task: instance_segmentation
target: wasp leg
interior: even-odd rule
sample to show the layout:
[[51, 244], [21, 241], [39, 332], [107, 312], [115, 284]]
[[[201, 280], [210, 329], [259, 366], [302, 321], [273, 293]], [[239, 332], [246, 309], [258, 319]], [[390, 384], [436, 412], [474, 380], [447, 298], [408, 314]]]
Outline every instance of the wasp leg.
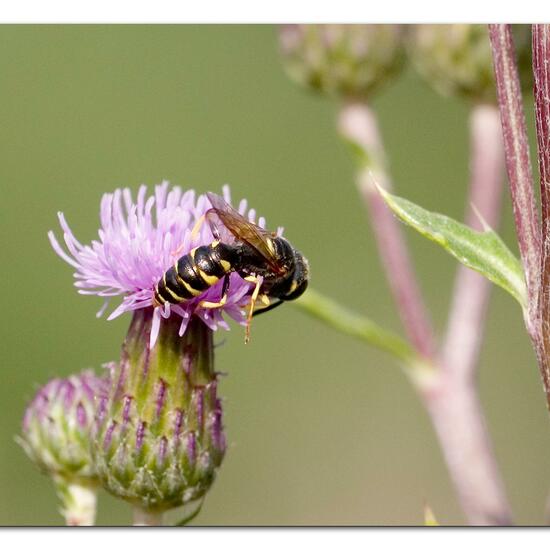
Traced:
[[215, 302], [203, 301], [199, 302], [198, 306], [208, 309], [214, 309], [222, 307], [226, 304], [227, 300], [227, 295], [223, 295], [219, 302]]
[[205, 308], [209, 309], [213, 309], [222, 307], [226, 304], [227, 300], [227, 294], [229, 289], [230, 279], [229, 274], [224, 277], [222, 288], [222, 296], [219, 302], [213, 302], [203, 301], [199, 302], [199, 306]]
[[[250, 306], [245, 327], [245, 343], [248, 343], [250, 340], [250, 327], [255, 305], [259, 295], [260, 287], [264, 279], [253, 276], [249, 276], [244, 279], [250, 282], [255, 283], [255, 287], [253, 292], [251, 296]], [[263, 295], [262, 298], [263, 302]]]

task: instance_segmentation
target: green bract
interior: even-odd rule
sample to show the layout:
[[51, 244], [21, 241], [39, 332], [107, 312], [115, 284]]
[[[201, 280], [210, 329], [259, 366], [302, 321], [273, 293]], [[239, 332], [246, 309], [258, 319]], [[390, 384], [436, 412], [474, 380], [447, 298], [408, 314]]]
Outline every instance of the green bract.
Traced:
[[379, 187], [378, 188], [386, 203], [399, 218], [424, 236], [440, 245], [463, 264], [481, 274], [510, 293], [525, 309], [527, 301], [525, 281], [521, 264], [494, 231], [487, 227], [483, 232], [476, 231], [461, 223], [444, 215], [428, 211], [405, 199], [390, 194]]

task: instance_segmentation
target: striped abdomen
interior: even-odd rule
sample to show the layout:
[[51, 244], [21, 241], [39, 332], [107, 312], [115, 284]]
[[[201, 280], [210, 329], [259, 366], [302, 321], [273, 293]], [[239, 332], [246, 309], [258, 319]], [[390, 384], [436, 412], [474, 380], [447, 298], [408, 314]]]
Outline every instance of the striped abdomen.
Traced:
[[198, 247], [178, 259], [173, 266], [168, 269], [154, 288], [154, 306], [160, 306], [166, 302], [177, 304], [196, 297], [202, 294], [226, 275], [234, 270], [235, 258], [234, 247], [215, 241], [210, 244]]

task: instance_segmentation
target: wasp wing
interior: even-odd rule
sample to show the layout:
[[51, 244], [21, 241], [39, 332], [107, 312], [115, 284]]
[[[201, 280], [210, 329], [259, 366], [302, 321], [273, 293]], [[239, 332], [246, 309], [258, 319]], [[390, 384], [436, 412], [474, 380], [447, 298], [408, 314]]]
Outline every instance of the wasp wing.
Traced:
[[272, 233], [263, 229], [257, 225], [249, 221], [233, 208], [221, 197], [213, 193], [208, 192], [207, 195], [211, 203], [213, 208], [207, 212], [207, 217], [213, 228], [213, 233], [217, 236], [221, 236], [218, 222], [221, 222], [222, 226], [230, 232], [234, 238], [247, 244], [253, 248], [258, 254], [264, 258], [275, 272], [280, 272], [281, 268], [273, 249], [268, 246], [268, 239], [273, 237]]
[[233, 243], [237, 240], [235, 234], [226, 227], [213, 207], [206, 212], [205, 216], [212, 233], [215, 239], [222, 242], [229, 244]]

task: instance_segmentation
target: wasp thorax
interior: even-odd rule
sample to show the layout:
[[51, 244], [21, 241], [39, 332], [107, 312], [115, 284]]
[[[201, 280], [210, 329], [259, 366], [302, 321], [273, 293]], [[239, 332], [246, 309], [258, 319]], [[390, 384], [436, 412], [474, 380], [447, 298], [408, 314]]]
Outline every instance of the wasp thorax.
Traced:
[[265, 280], [262, 289], [265, 294], [273, 298], [278, 298], [285, 301], [293, 300], [299, 297], [307, 289], [309, 271], [307, 261], [299, 251], [293, 248], [291, 244], [283, 237], [277, 237], [273, 239], [273, 245], [280, 260], [281, 272], [271, 271], [263, 275]]

